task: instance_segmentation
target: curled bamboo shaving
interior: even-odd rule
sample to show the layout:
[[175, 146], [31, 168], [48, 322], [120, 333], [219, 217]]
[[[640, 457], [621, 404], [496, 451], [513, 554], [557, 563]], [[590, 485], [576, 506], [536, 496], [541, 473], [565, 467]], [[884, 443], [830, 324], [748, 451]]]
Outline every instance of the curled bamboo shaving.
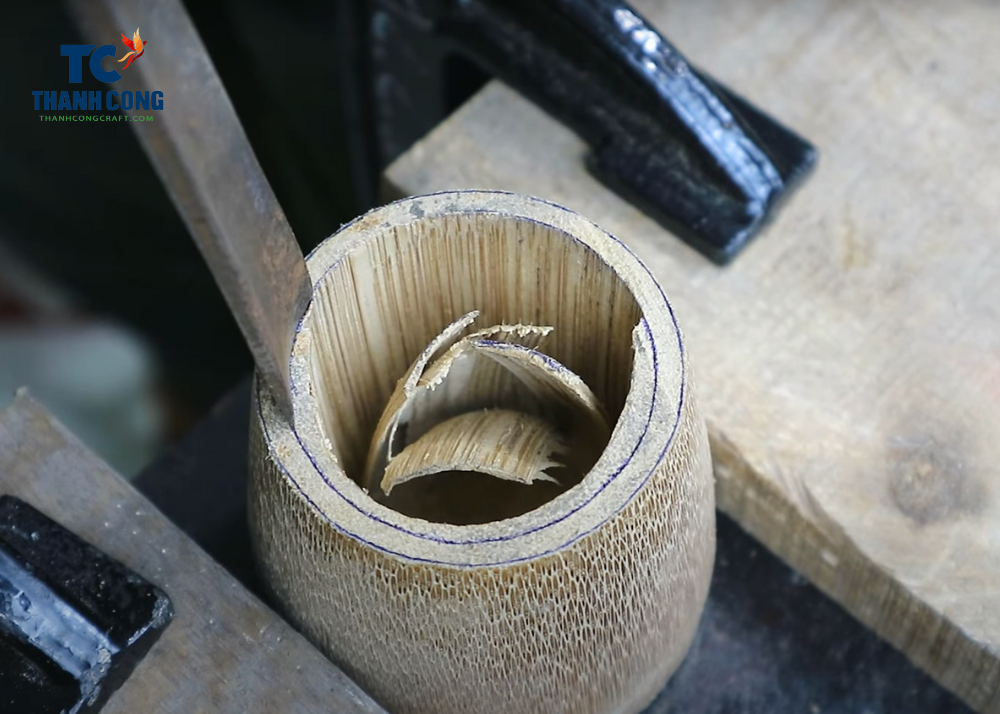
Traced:
[[380, 485], [386, 496], [397, 485], [416, 478], [442, 472], [475, 470], [498, 478], [529, 484], [541, 480], [559, 483], [556, 479], [545, 473], [546, 469], [562, 465], [552, 456], [565, 453], [568, 446], [556, 430], [540, 418], [508, 410], [483, 410], [454, 417], [434, 427], [389, 462]]
[[[582, 453], [607, 442], [610, 434], [607, 417], [595, 395], [577, 374], [537, 349], [554, 328], [529, 325], [497, 325], [460, 337], [479, 315], [472, 311], [449, 325], [420, 355], [394, 389], [375, 430], [366, 461], [363, 485], [371, 492], [377, 484], [387, 496], [393, 486], [420, 476], [445, 471], [474, 471], [524, 483], [554, 479], [541, 472], [546, 468], [571, 465], [573, 457], [560, 462], [547, 460], [553, 454], [568, 454], [565, 437], [555, 425], [569, 427], [583, 443]], [[502, 444], [554, 444], [558, 436], [560, 448], [547, 453], [530, 455], [522, 447], [500, 461], [493, 451]], [[477, 426], [477, 431], [463, 435], [458, 432], [462, 426]], [[526, 433], [511, 442], [514, 426]], [[396, 459], [419, 444], [419, 451], [411, 452], [398, 464]], [[465, 454], [465, 461], [456, 461], [458, 454]], [[525, 463], [511, 465], [521, 457]], [[494, 416], [481, 416], [486, 409]], [[515, 422], [510, 414], [523, 419]], [[501, 461], [509, 465], [500, 470]]]

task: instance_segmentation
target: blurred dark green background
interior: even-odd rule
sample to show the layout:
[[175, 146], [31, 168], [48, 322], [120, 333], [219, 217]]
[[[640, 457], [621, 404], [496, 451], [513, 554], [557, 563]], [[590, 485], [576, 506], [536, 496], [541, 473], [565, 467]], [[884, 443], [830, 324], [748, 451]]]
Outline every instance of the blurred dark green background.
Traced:
[[[66, 89], [66, 59], [59, 54], [59, 44], [83, 42], [64, 7], [56, 2], [5, 4], [0, 35], [11, 59], [0, 72], [0, 123], [0, 240], [69, 293], [86, 313], [121, 321], [149, 340], [160, 358], [164, 388], [171, 405], [170, 432], [179, 431], [250, 370], [250, 357], [207, 269], [127, 123], [41, 123], [32, 105], [31, 90]], [[350, 140], [345, 129], [336, 51], [337, 2], [207, 1], [187, 5], [217, 67], [261, 163], [305, 251], [367, 206], [354, 187], [346, 154]], [[86, 71], [83, 89], [103, 88]], [[156, 27], [142, 29], [155, 48]]]

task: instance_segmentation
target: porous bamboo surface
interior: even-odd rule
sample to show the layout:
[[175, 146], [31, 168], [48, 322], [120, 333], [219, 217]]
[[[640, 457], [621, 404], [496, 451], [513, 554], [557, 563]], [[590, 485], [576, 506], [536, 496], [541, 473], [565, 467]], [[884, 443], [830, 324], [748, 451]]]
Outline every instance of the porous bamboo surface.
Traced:
[[[637, 713], [652, 699], [681, 660], [692, 638], [707, 592], [714, 551], [714, 499], [707, 435], [694, 398], [683, 341], [669, 302], [644, 266], [616, 239], [573, 212], [543, 201], [505, 193], [468, 190], [407, 199], [366, 214], [323, 243], [307, 260], [315, 293], [297, 332], [291, 362], [294, 426], [281, 416], [267, 390], [256, 387], [251, 430], [250, 514], [255, 550], [265, 578], [287, 617], [391, 712]], [[437, 460], [430, 473], [412, 474], [385, 491], [382, 470], [409, 454], [416, 466]], [[453, 425], [456, 418], [469, 429], [512, 428], [504, 437], [469, 438]], [[453, 439], [447, 451], [408, 450], [427, 439]], [[571, 455], [602, 446], [574, 477]], [[504, 443], [524, 448], [525, 459], [502, 453]], [[503, 363], [494, 376], [470, 377], [471, 372]], [[433, 381], [441, 391], [417, 389]], [[489, 402], [490, 383], [499, 390]]]

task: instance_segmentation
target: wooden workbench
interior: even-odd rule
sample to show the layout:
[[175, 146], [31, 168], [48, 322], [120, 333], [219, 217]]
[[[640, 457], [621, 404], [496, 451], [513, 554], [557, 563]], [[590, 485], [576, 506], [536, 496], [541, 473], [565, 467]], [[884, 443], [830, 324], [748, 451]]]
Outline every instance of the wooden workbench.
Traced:
[[[230, 573], [253, 591], [258, 587], [251, 561], [246, 513], [249, 383], [221, 403], [199, 426], [147, 468], [134, 482], [144, 497], [107, 468], [37, 404], [23, 396], [0, 416], [0, 493], [16, 493], [166, 589], [175, 604], [175, 620], [103, 712], [244, 712], [288, 713], [333, 711], [349, 714], [382, 711], [261, 602], [231, 578]], [[767, 552], [723, 515], [719, 520], [718, 552], [709, 600], [688, 658], [645, 714], [799, 714], [803, 712], [868, 712], [872, 714], [959, 714], [967, 709]]]

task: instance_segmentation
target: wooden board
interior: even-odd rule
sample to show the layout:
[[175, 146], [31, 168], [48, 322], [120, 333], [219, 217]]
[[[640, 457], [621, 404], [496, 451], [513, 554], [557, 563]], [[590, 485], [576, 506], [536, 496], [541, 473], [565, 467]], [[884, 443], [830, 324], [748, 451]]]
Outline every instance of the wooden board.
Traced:
[[726, 269], [711, 264], [593, 179], [582, 166], [586, 148], [576, 136], [503, 85], [492, 84], [387, 170], [389, 195], [468, 187], [505, 189], [538, 195], [582, 212], [622, 239], [650, 266], [673, 300], [686, 333], [713, 441], [719, 507], [975, 708], [1000, 713], [1000, 154], [1000, 3], [966, 2], [947, 8], [901, 0], [798, 3], [787, 0], [638, 1], [634, 3], [696, 63], [814, 141], [822, 152], [818, 169], [771, 227]]
[[383, 710], [284, 621], [240, 585], [148, 501], [64, 429], [38, 403], [21, 393], [10, 408], [0, 413], [0, 493], [17, 495], [162, 588], [171, 598], [176, 615], [159, 640], [102, 710], [102, 714], [191, 714], [196, 711], [242, 714], [307, 714], [330, 711], [347, 714], [385, 714]]

